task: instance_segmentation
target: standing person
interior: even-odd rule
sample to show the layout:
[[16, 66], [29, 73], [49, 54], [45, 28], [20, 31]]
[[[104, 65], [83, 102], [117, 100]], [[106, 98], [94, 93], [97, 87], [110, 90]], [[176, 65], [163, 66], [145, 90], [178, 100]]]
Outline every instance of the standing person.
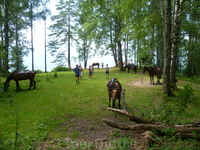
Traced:
[[82, 79], [83, 73], [83, 69], [81, 65], [79, 66], [80, 72], [80, 79]]
[[88, 77], [89, 81], [92, 77], [92, 70], [91, 66], [89, 66], [88, 73], [89, 73]]
[[76, 80], [76, 85], [78, 83], [79, 85], [79, 82], [80, 70], [77, 64], [76, 66], [73, 70], [75, 74]]
[[109, 80], [109, 70], [108, 63], [105, 68], [105, 74]]
[[104, 63], [102, 61], [102, 69], [104, 67]]

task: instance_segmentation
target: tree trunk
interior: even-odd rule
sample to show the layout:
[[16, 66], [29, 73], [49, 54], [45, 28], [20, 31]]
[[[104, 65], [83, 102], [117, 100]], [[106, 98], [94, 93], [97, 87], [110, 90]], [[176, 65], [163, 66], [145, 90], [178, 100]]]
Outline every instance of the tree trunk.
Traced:
[[45, 31], [44, 35], [45, 39], [44, 40], [44, 44], [45, 46], [44, 46], [45, 60], [45, 72], [47, 72], [47, 62], [46, 51], [47, 53], [46, 47], [47, 47], [46, 44], [46, 19], [45, 17], [44, 24], [44, 33]]
[[16, 17], [15, 20], [16, 18], [15, 31], [15, 35], [16, 33], [15, 38], [15, 43], [16, 41], [15, 45], [15, 49], [14, 47], [15, 54], [14, 52], [15, 58], [17, 60], [13, 60], [16, 61], [16, 66], [13, 66], [17, 69], [15, 70], [20, 70], [20, 58], [21, 60], [19, 49], [19, 45], [18, 30], [18, 24], [17, 15]]
[[118, 53], [118, 59], [120, 62], [120, 71], [123, 71], [123, 64], [122, 51], [122, 47], [120, 35], [121, 33], [121, 21], [118, 17], [117, 19], [117, 39]]
[[165, 8], [164, 23], [165, 21], [164, 28], [164, 57], [163, 80], [163, 93], [167, 95], [168, 96], [174, 95], [173, 94], [170, 88], [170, 73], [171, 67], [170, 69], [171, 53], [171, 0], [165, 0]]
[[30, 16], [31, 22], [31, 44], [32, 58], [32, 71], [34, 71], [34, 54], [33, 41], [33, 5], [31, 1], [31, 6], [30, 7], [31, 11], [30, 9], [31, 13], [31, 18]]
[[173, 89], [177, 89], [176, 82], [176, 78], [175, 74], [177, 70], [177, 64], [178, 56], [177, 58], [178, 52], [178, 46], [179, 36], [181, 20], [180, 18], [181, 12], [180, 8], [181, 10], [180, 2], [179, 0], [175, 0], [174, 9], [173, 25], [172, 32], [172, 55], [171, 68], [170, 79], [170, 83]]
[[125, 62], [128, 62], [128, 57], [127, 59], [128, 55], [128, 33], [126, 33], [124, 37], [125, 38], [124, 43], [124, 52]]
[[8, 66], [9, 60], [9, 17], [10, 19], [9, 15], [9, 11], [10, 3], [9, 1], [5, 1], [5, 13], [4, 11], [5, 15], [5, 19], [4, 17], [5, 21], [4, 28], [5, 38], [4, 53], [4, 58], [3, 67], [5, 68], [5, 72], [8, 73], [9, 71], [9, 64]]
[[68, 10], [69, 8], [68, 12], [69, 10], [68, 14], [69, 12], [68, 17], [68, 67], [71, 67], [70, 54], [70, 38], [71, 34], [70, 27], [70, 22], [71, 24], [70, 20], [71, 10], [70, 12], [71, 8], [71, 1], [69, 0], [69, 5]]

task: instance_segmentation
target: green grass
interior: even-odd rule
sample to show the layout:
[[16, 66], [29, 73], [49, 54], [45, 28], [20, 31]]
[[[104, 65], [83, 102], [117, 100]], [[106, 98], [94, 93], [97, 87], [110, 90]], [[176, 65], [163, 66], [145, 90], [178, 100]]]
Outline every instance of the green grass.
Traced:
[[[16, 120], [18, 116], [18, 141], [21, 145], [31, 146], [31, 143], [35, 141], [58, 138], [65, 136], [63, 132], [58, 132], [57, 127], [68, 119], [70, 115], [80, 117], [102, 120], [103, 117], [108, 116], [113, 116], [114, 114], [106, 109], [108, 105], [108, 97], [106, 84], [110, 80], [105, 78], [105, 74], [103, 69], [95, 69], [93, 80], [88, 80], [88, 71], [84, 70], [83, 78], [80, 82], [80, 84], [76, 84], [74, 74], [72, 71], [66, 72], [57, 72], [57, 77], [54, 77], [55, 73], [42, 73], [36, 75], [36, 90], [32, 90], [28, 91], [29, 84], [28, 80], [24, 81], [20, 81], [20, 86], [23, 91], [19, 92], [15, 92], [15, 82], [11, 80], [9, 91], [6, 93], [1, 92], [6, 96], [0, 96], [0, 115], [1, 113], [0, 122], [0, 150], [1, 146], [9, 148], [14, 148], [13, 144], [15, 139], [16, 125]], [[127, 107], [129, 112], [134, 113], [140, 116], [144, 116], [154, 118], [152, 114], [162, 98], [162, 85], [156, 85], [152, 88], [149, 86], [129, 86], [130, 83], [135, 82], [141, 83], [142, 74], [136, 74], [124, 72], [120, 72], [118, 68], [114, 68], [110, 70], [110, 79], [114, 77], [118, 79], [122, 85], [122, 87], [126, 89], [125, 100], [126, 98]], [[200, 115], [199, 110], [196, 106], [191, 104], [181, 117], [183, 122], [200, 119]], [[182, 80], [176, 84], [181, 88], [188, 83], [192, 84], [196, 98], [200, 98], [199, 89], [199, 83]], [[75, 131], [68, 137], [76, 138], [80, 135], [78, 131]], [[149, 82], [149, 76], [145, 73], [144, 80]], [[12, 106], [11, 108], [10, 101], [12, 99]], [[0, 81], [4, 81], [6, 79], [0, 79]], [[66, 126], [64, 130], [69, 130]]]

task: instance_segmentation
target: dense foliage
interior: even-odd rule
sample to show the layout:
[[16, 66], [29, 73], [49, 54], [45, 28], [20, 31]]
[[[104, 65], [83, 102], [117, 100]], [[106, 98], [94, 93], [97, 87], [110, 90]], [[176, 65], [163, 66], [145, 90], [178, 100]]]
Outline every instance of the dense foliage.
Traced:
[[[52, 32], [49, 37], [50, 39], [48, 44], [49, 50], [55, 57], [55, 62], [59, 65], [64, 65], [67, 61], [70, 68], [70, 46], [75, 42], [78, 55], [78, 59], [83, 62], [87, 67], [87, 61], [93, 54], [106, 55], [112, 55], [115, 61], [126, 62], [133, 58], [137, 65], [155, 65], [163, 68], [165, 63], [164, 54], [165, 44], [164, 46], [165, 28], [165, 15], [167, 14], [166, 5], [167, 0], [144, 0], [140, 1], [124, 0], [116, 0], [112, 1], [102, 0], [60, 0], [56, 6], [59, 15], [51, 16], [52, 22], [50, 29]], [[45, 15], [49, 12], [45, 6], [47, 1], [33, 0], [26, 1], [22, 0], [9, 0], [0, 2], [0, 13], [1, 19], [0, 24], [1, 28], [0, 49], [0, 70], [5, 72], [11, 68], [19, 70], [26, 67], [23, 63], [23, 59], [21, 59], [28, 51], [32, 50], [32, 68], [34, 71], [34, 60], [33, 55], [34, 51], [33, 38], [30, 42], [25, 40], [23, 31], [29, 28], [33, 30], [33, 21], [40, 19], [47, 20]], [[175, 72], [179, 71], [190, 77], [198, 75], [200, 70], [199, 53], [199, 18], [200, 13], [198, 8], [200, 4], [199, 0], [173, 0], [170, 4], [169, 24], [170, 40], [169, 50], [171, 65], [171, 76], [175, 76]], [[120, 69], [123, 70], [123, 63], [121, 63]], [[33, 31], [30, 35], [33, 36]]]
[[[33, 43], [33, 22], [36, 20], [40, 19], [44, 19], [45, 21], [45, 16], [49, 11], [46, 7], [48, 0], [42, 1], [44, 0], [2, 0], [4, 1], [0, 1], [0, 19], [1, 17], [0, 24], [0, 72], [6, 73], [10, 70], [22, 70], [26, 68], [25, 64], [23, 64], [23, 58], [31, 49], [32, 53], [32, 68], [34, 71], [34, 61], [33, 54], [34, 50]], [[26, 38], [26, 32], [24, 32], [28, 29], [31, 29], [31, 41], [27, 41]]]

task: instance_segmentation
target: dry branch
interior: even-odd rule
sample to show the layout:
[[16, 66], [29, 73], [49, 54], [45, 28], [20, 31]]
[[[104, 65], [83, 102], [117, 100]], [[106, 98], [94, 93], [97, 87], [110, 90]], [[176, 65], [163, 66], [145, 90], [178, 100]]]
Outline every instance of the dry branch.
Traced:
[[123, 114], [129, 117], [129, 120], [137, 123], [152, 124], [161, 124], [163, 123], [156, 122], [153, 120], [149, 119], [136, 116], [132, 114], [131, 114], [125, 110], [116, 109], [108, 107], [107, 109], [109, 110]]

